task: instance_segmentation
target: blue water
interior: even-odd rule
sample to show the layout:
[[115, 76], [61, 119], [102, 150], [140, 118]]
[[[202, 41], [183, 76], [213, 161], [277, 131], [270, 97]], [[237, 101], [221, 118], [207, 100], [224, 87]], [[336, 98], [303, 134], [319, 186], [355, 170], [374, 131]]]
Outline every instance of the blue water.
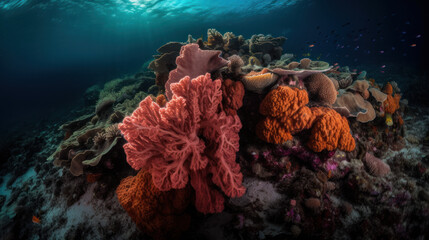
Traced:
[[[72, 108], [81, 104], [85, 89], [96, 83], [102, 83], [117, 77], [137, 72], [145, 62], [151, 59], [157, 48], [169, 41], [186, 41], [189, 33], [195, 37], [206, 36], [207, 28], [215, 28], [222, 33], [231, 32], [249, 38], [254, 34], [262, 33], [288, 37], [283, 51], [300, 56], [310, 53], [310, 58], [315, 58], [368, 71], [380, 81], [389, 74], [401, 74], [408, 73], [423, 75], [428, 72], [423, 65], [426, 47], [424, 43], [426, 37], [423, 31], [423, 7], [421, 1], [336, 1], [282, 0], [259, 1], [251, 0], [216, 1], [188, 0], [94, 0], [90, 1], [52, 0], [41, 1], [29, 0], [1, 0], [0, 5], [0, 77], [1, 81], [0, 104], [2, 115], [0, 124], [2, 132], [14, 126], [28, 127], [36, 121], [52, 119], [55, 114], [65, 114]], [[406, 78], [402, 84], [407, 84]]]

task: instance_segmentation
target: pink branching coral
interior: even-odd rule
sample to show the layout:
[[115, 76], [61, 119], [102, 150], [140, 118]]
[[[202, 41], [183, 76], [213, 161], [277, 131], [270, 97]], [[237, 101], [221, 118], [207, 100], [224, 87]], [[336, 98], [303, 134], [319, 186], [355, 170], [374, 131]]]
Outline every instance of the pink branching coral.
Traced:
[[212, 81], [208, 73], [193, 79], [185, 77], [178, 83], [171, 85], [173, 97], [163, 109], [149, 97], [143, 100], [131, 116], [125, 118], [119, 127], [128, 143], [124, 145], [128, 163], [135, 169], [147, 169], [152, 176], [154, 185], [162, 191], [185, 188], [188, 183], [189, 179], [196, 193], [195, 206], [200, 212], [207, 213], [222, 212], [224, 199], [222, 194], [211, 186], [216, 185], [229, 197], [241, 197], [246, 190], [242, 185], [242, 176], [239, 165], [235, 161], [237, 152], [239, 148], [239, 132], [241, 128], [241, 123], [238, 116], [227, 116], [224, 111], [219, 111], [222, 99], [221, 80]]
[[209, 50], [201, 50], [197, 44], [187, 44], [181, 48], [180, 52], [180, 56], [176, 58], [176, 62], [177, 68], [173, 70], [169, 73], [169, 78], [165, 85], [165, 93], [168, 99], [171, 100], [173, 94], [171, 88], [171, 84], [179, 82], [183, 77], [188, 76], [192, 79], [204, 74], [209, 73], [227, 65], [228, 61], [220, 57], [221, 51]]

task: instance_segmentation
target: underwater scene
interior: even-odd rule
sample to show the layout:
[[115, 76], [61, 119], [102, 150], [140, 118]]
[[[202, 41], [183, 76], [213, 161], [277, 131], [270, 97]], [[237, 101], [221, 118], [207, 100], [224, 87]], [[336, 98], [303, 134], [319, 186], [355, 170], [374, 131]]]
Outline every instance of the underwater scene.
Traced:
[[425, 25], [428, 19], [424, 1], [371, 0], [353, 1], [327, 0], [85, 0], [0, 0], [0, 177], [0, 240], [143, 239], [236, 240], [335, 239], [429, 239], [429, 87]]

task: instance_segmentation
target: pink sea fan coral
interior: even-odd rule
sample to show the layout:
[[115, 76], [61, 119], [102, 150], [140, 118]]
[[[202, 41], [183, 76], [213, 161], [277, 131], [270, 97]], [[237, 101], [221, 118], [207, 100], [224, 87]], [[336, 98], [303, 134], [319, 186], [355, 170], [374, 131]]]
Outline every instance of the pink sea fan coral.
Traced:
[[212, 186], [217, 185], [227, 196], [238, 197], [244, 195], [245, 189], [242, 185], [242, 176], [239, 165], [234, 161], [239, 147], [239, 138], [238, 133], [241, 128], [241, 123], [238, 116], [228, 116], [223, 112], [218, 110], [222, 99], [221, 80], [212, 81], [209, 73], [191, 80], [190, 77], [184, 77], [180, 82], [171, 85], [173, 96], [166, 106], [162, 108], [148, 97], [142, 101], [137, 109], [118, 126], [128, 143], [124, 145], [128, 163], [135, 169], [145, 168], [151, 173], [154, 185], [162, 191], [184, 188], [188, 184], [189, 178], [196, 193], [195, 207], [201, 212], [206, 213], [222, 212], [224, 199], [223, 195]]
[[181, 48], [180, 52], [180, 56], [176, 58], [176, 62], [177, 68], [173, 70], [169, 73], [169, 78], [165, 85], [165, 93], [168, 99], [171, 100], [173, 94], [171, 88], [171, 84], [179, 82], [183, 77], [188, 76], [192, 79], [204, 74], [209, 73], [227, 65], [228, 61], [220, 57], [221, 51], [209, 50], [201, 50], [197, 44], [187, 44]]
[[380, 177], [387, 175], [391, 170], [389, 165], [382, 161], [382, 160], [367, 152], [364, 158], [363, 157], [363, 161], [366, 166], [371, 174], [375, 176]]

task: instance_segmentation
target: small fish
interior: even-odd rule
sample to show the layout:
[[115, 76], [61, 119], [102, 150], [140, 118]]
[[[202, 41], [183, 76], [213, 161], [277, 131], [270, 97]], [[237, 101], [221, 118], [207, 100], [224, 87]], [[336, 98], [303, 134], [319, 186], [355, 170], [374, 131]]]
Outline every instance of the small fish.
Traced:
[[382, 65], [381, 68], [385, 68], [386, 66], [387, 65]]
[[411, 44], [410, 47], [416, 47], [416, 44]]
[[378, 52], [382, 53], [380, 54], [383, 54], [385, 52], [382, 50]]
[[357, 69], [352, 69], [352, 72], [357, 72]]
[[393, 125], [393, 122], [391, 114], [387, 113], [386, 116], [385, 122], [388, 127], [389, 125], [389, 127]]
[[386, 72], [382, 70], [380, 72], [383, 74]]
[[343, 26], [340, 27], [344, 27], [347, 26], [351, 24], [352, 23], [348, 22], [341, 25]]
[[338, 63], [334, 63], [334, 66], [340, 65]]
[[314, 44], [310, 44], [309, 47], [311, 48], [315, 46]]
[[422, 36], [420, 34], [416, 36], [416, 38], [420, 38]]
[[33, 223], [40, 224], [40, 219], [37, 217], [33, 215], [32, 220]]
[[402, 31], [402, 34], [406, 34], [406, 31]]
[[392, 49], [393, 52], [395, 49], [395, 47], [390, 48]]
[[304, 53], [303, 56], [308, 56], [306, 57], [310, 56], [310, 53]]

